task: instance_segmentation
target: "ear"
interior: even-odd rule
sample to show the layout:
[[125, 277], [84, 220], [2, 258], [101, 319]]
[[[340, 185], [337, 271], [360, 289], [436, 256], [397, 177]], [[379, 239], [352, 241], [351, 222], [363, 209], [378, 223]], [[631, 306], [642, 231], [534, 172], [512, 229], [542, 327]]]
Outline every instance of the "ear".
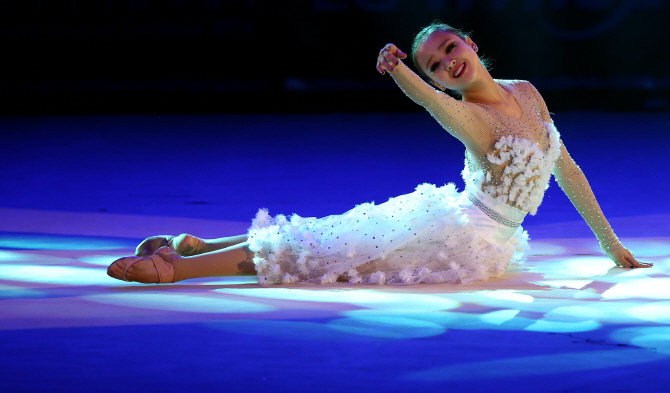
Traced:
[[478, 48], [476, 44], [468, 37], [466, 35], [465, 40], [465, 42], [470, 46], [471, 46], [474, 51], [477, 52], [478, 52]]
[[445, 91], [446, 89], [447, 88], [443, 86], [438, 83], [435, 83], [437, 82], [431, 80], [430, 83], [442, 91]]

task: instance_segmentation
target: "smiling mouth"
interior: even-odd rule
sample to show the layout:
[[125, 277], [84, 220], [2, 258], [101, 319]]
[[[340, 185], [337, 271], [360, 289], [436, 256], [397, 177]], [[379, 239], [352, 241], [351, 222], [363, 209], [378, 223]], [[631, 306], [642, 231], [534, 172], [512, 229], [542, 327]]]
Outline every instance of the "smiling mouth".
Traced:
[[454, 71], [453, 76], [455, 78], [459, 77], [462, 73], [462, 72], [465, 68], [465, 63], [462, 63], [460, 67]]

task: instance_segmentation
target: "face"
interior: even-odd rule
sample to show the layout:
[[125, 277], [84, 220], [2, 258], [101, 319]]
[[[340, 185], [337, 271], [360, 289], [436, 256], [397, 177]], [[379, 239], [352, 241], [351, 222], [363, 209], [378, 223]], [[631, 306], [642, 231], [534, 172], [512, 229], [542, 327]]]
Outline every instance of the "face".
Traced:
[[439, 88], [448, 88], [453, 90], [462, 91], [476, 79], [481, 64], [475, 50], [476, 46], [468, 36], [465, 40], [457, 35], [447, 31], [435, 31], [418, 47], [416, 58], [418, 65], [432, 80]]

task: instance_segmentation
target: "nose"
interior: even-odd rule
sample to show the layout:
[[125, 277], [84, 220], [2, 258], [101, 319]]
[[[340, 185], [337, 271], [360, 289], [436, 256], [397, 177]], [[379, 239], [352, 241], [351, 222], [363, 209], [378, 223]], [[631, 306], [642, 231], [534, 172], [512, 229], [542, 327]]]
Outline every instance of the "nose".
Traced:
[[444, 60], [446, 71], [450, 70], [455, 66], [456, 62], [455, 60], [450, 60], [446, 59]]

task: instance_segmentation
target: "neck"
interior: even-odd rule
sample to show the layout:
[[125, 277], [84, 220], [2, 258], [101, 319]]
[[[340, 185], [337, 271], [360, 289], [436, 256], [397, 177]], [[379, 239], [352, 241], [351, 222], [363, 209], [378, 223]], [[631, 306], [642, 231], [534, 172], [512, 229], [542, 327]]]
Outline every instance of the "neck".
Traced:
[[478, 73], [481, 77], [471, 83], [460, 92], [464, 101], [479, 103], [492, 104], [502, 103], [506, 102], [507, 92], [500, 87], [493, 79], [485, 68], [480, 65], [481, 68]]

